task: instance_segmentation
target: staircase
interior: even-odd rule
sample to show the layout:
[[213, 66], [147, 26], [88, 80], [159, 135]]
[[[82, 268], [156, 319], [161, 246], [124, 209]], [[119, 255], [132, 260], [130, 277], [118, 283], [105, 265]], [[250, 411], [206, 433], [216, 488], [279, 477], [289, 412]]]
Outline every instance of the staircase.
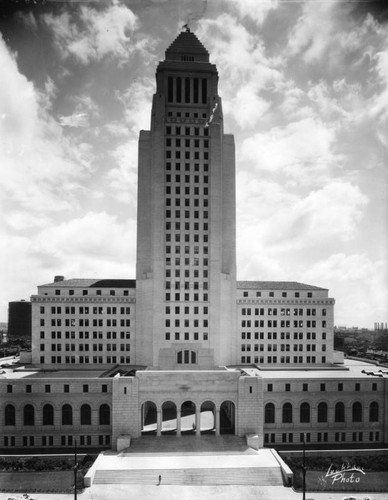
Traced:
[[234, 436], [219, 436], [198, 436], [163, 436], [158, 438], [149, 436], [131, 441], [131, 447], [119, 453], [110, 451], [101, 453], [94, 464], [85, 477], [85, 486], [99, 484], [140, 484], [155, 485], [159, 484], [164, 485], [245, 485], [268, 486], [284, 486], [281, 464], [271, 449], [254, 450], [246, 445], [245, 439]]

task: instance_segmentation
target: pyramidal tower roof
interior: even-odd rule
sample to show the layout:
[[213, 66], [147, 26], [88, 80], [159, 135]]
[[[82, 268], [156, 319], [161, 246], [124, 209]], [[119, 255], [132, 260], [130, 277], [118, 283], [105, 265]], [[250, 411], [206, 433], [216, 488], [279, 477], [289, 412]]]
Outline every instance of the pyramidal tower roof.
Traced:
[[165, 53], [166, 60], [201, 62], [209, 62], [209, 53], [196, 36], [187, 27], [185, 31], [181, 32], [178, 36], [167, 49]]

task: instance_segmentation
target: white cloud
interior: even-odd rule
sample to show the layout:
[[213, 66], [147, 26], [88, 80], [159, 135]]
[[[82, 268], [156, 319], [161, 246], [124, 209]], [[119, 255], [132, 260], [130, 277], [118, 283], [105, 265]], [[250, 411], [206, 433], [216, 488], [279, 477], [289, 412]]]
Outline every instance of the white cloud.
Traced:
[[62, 126], [69, 127], [87, 127], [89, 126], [89, 122], [88, 117], [86, 113], [77, 113], [67, 116], [61, 116], [59, 117], [59, 121]]
[[206, 19], [201, 22], [198, 35], [204, 42], [211, 55], [212, 60], [216, 62], [221, 75], [220, 80], [220, 93], [223, 98], [225, 115], [232, 117], [240, 127], [254, 127], [263, 114], [269, 109], [271, 103], [260, 94], [263, 89], [272, 86], [277, 86], [282, 79], [281, 71], [282, 57], [270, 58], [266, 55], [263, 42], [258, 33], [250, 33], [236, 18], [224, 12], [214, 20]]
[[[340, 325], [372, 327], [375, 321], [386, 321], [388, 314], [388, 292], [386, 286], [387, 278], [388, 261], [374, 261], [365, 254], [351, 254], [337, 253], [330, 256], [326, 259], [317, 262], [304, 272], [303, 278], [308, 282], [319, 283], [330, 283], [330, 296], [336, 297], [335, 318], [335, 323]], [[353, 323], [349, 324], [348, 318], [352, 318]]]
[[247, 254], [244, 258], [248, 261], [256, 255], [264, 255], [280, 259], [286, 252], [303, 250], [311, 252], [335, 241], [340, 242], [346, 242], [355, 237], [367, 203], [367, 198], [358, 187], [346, 182], [340, 182], [332, 181], [321, 189], [309, 193], [305, 195], [293, 193], [282, 184], [254, 179], [249, 173], [238, 174], [237, 191], [238, 222], [237, 229], [239, 245], [250, 250], [251, 258]]
[[272, 10], [278, 8], [279, 4], [279, 0], [225, 0], [230, 6], [233, 9], [238, 12], [238, 13], [241, 18], [245, 18], [247, 17], [255, 21], [258, 25], [262, 25], [268, 14]]
[[247, 138], [242, 142], [240, 159], [244, 162], [252, 162], [258, 171], [267, 171], [273, 173], [278, 171], [289, 177], [296, 179], [300, 185], [311, 182], [315, 184], [319, 181], [318, 174], [325, 179], [330, 168], [340, 161], [341, 157], [333, 152], [333, 147], [336, 140], [336, 131], [333, 125], [326, 124], [317, 119], [309, 117], [289, 124], [284, 127], [274, 127], [267, 133], [259, 133]]
[[116, 198], [121, 202], [126, 204], [130, 203], [136, 206], [137, 194], [137, 177], [138, 155], [138, 145], [137, 140], [132, 139], [118, 145], [112, 154], [117, 166], [108, 171], [106, 175], [106, 179], [114, 193]]
[[79, 181], [85, 174], [85, 151], [76, 147], [73, 141], [65, 137], [60, 126], [47, 112], [45, 102], [41, 102], [41, 94], [18, 70], [15, 59], [9, 52], [2, 39], [0, 39], [0, 66], [2, 70], [2, 91], [0, 95], [0, 163], [2, 171], [3, 193], [3, 202], [10, 206], [14, 203], [31, 213], [44, 212], [48, 213], [69, 208], [75, 204], [75, 195], [81, 188]]
[[76, 22], [67, 11], [59, 16], [48, 14], [44, 16], [45, 23], [53, 30], [56, 42], [64, 58], [72, 56], [83, 65], [95, 60], [99, 60], [109, 55], [126, 62], [136, 48], [136, 43], [133, 39], [132, 35], [138, 24], [137, 16], [128, 8], [117, 1], [113, 0], [111, 4], [100, 10], [84, 5], [80, 7], [79, 17]]

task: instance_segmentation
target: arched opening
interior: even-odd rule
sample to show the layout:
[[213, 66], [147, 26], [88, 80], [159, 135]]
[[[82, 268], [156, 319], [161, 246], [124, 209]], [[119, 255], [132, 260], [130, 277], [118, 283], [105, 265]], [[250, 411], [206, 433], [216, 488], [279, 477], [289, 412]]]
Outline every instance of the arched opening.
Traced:
[[231, 401], [225, 401], [221, 404], [220, 411], [220, 434], [235, 434], [235, 404]]
[[14, 426], [15, 424], [15, 408], [13, 405], [9, 404], [5, 406], [5, 425], [8, 426]]
[[43, 425], [54, 425], [54, 409], [52, 405], [50, 404], [45, 404], [43, 407]]
[[99, 409], [99, 425], [110, 425], [110, 408], [108, 404], [102, 404]]
[[306, 402], [305, 402], [301, 404], [300, 409], [300, 422], [303, 423], [309, 423], [310, 421], [310, 405]]
[[84, 404], [81, 406], [80, 413], [80, 424], [83, 425], [91, 425], [91, 409], [90, 405], [86, 404]]
[[352, 406], [352, 422], [362, 422], [362, 406], [360, 402], [355, 402]]
[[191, 401], [185, 401], [181, 406], [181, 430], [182, 434], [195, 434], [197, 422], [196, 421], [196, 404]]
[[214, 434], [216, 425], [215, 418], [215, 404], [211, 401], [206, 401], [202, 403], [200, 410], [201, 418], [200, 423], [201, 421], [200, 431], [201, 429], [201, 434]]
[[24, 426], [35, 425], [35, 412], [34, 408], [31, 404], [27, 404], [24, 408], [23, 413], [23, 422]]
[[72, 425], [73, 423], [73, 414], [71, 405], [67, 404], [66, 404], [62, 406], [62, 425]]
[[372, 422], [378, 422], [379, 420], [379, 404], [375, 401], [373, 402], [371, 402], [369, 408], [369, 421]]
[[141, 431], [143, 435], [156, 435], [157, 431], [157, 411], [156, 404], [150, 401], [146, 401], [142, 406], [142, 426]]
[[172, 401], [168, 401], [162, 404], [162, 425], [161, 429], [162, 433], [167, 434], [176, 434], [176, 426], [177, 412], [175, 403], [171, 402]]
[[328, 407], [326, 403], [325, 402], [321, 402], [318, 406], [318, 414], [317, 419], [319, 423], [326, 423], [328, 418]]
[[267, 403], [265, 407], [265, 423], [275, 423], [275, 407], [273, 403]]
[[285, 403], [282, 408], [282, 422], [285, 423], [292, 423], [293, 417], [293, 409], [291, 403]]
[[335, 422], [345, 422], [345, 407], [343, 403], [342, 402], [338, 402], [335, 406]]

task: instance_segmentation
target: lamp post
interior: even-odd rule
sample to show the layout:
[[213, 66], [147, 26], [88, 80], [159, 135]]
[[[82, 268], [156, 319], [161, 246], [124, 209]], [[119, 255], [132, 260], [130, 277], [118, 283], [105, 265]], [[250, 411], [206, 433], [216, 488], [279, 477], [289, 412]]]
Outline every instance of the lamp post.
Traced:
[[302, 467], [303, 481], [302, 485], [303, 493], [303, 500], [305, 500], [306, 496], [306, 472], [305, 453], [305, 433], [303, 433], [303, 463]]
[[77, 456], [77, 442], [75, 439], [74, 452], [74, 464], [73, 468], [74, 474], [74, 500], [77, 500], [77, 473], [78, 469]]

